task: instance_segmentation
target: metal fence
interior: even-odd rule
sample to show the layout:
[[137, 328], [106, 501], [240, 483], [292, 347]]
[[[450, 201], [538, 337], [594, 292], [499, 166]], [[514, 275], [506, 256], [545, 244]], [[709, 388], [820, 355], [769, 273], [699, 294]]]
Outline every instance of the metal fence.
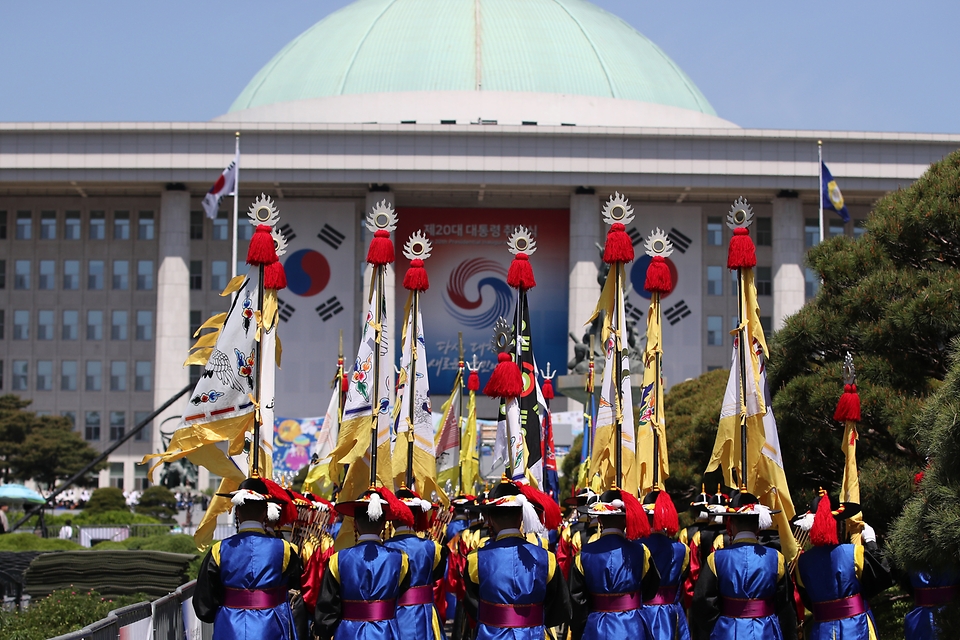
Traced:
[[[135, 525], [92, 526], [75, 527], [77, 540], [83, 547], [92, 547], [102, 542], [109, 541], [121, 542], [131, 537], [147, 537], [169, 533], [181, 533], [192, 536], [197, 530], [197, 525], [178, 527], [174, 525], [160, 524], [137, 524]], [[236, 527], [232, 524], [221, 524], [216, 526], [214, 533], [214, 540], [221, 540], [236, 533]]]

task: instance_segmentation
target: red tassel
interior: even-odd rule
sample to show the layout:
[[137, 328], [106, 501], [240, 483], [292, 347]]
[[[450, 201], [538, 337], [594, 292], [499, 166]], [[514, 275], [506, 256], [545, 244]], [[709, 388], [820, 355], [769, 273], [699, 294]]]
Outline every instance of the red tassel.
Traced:
[[531, 486], [524, 483], [517, 483], [518, 488], [524, 496], [538, 508], [540, 519], [546, 529], [551, 530], [557, 530], [562, 521], [562, 513], [558, 504], [548, 495]]
[[633, 244], [622, 223], [613, 223], [608, 233], [604, 250], [604, 254], [603, 258], [605, 263], [609, 264], [618, 263], [627, 263], [633, 261], [634, 257], [634, 253]]
[[484, 389], [484, 394], [490, 397], [515, 398], [520, 396], [523, 391], [523, 379], [519, 368], [509, 353], [499, 353], [498, 358], [498, 363], [491, 375]]
[[541, 390], [543, 396], [545, 400], [551, 400], [555, 398], [555, 394], [551, 379], [545, 379]]
[[672, 537], [678, 532], [679, 528], [678, 515], [674, 504], [667, 491], [659, 491], [654, 507], [653, 530], [659, 532], [663, 532]]
[[390, 264], [394, 262], [395, 258], [394, 247], [388, 231], [379, 228], [375, 233], [368, 250], [367, 263], [372, 265], [379, 266]]
[[861, 422], [861, 407], [856, 385], [847, 384], [844, 388], [844, 392], [839, 399], [834, 416], [834, 420], [841, 422], [851, 421], [856, 422]]
[[275, 246], [271, 231], [271, 227], [267, 225], [258, 225], [250, 241], [246, 262], [251, 265], [257, 266], [270, 264], [277, 261]]
[[385, 487], [380, 487], [376, 490], [384, 498], [388, 504], [389, 511], [386, 518], [397, 524], [406, 526], [412, 528], [414, 527], [414, 517], [412, 511], [391, 491]]
[[349, 378], [345, 371], [341, 378], [341, 391], [344, 393], [348, 392], [349, 388]]
[[480, 390], [480, 384], [479, 375], [477, 371], [470, 371], [467, 382], [467, 389], [474, 392]]
[[755, 247], [746, 227], [738, 227], [733, 230], [734, 234], [729, 245], [727, 269], [752, 268], [757, 264]]
[[287, 282], [284, 268], [278, 259], [277, 261], [266, 265], [264, 269], [264, 288], [267, 289], [281, 290], [287, 287]]
[[281, 513], [279, 521], [275, 524], [277, 528], [295, 522], [298, 517], [297, 510], [288, 493], [277, 483], [267, 478], [261, 478], [268, 489], [270, 497], [279, 503], [281, 507]]
[[411, 261], [410, 265], [405, 274], [403, 281], [403, 285], [406, 290], [423, 292], [429, 289], [429, 282], [427, 273], [425, 269], [423, 260], [416, 258]]
[[647, 268], [645, 279], [644, 288], [647, 292], [662, 294], [668, 294], [672, 291], [673, 285], [670, 271], [665, 259], [661, 256], [654, 256]]
[[509, 286], [518, 289], [530, 290], [536, 286], [533, 269], [529, 263], [529, 259], [527, 254], [520, 252], [515, 257], [510, 266], [508, 271], [507, 282]]
[[649, 537], [651, 533], [649, 521], [646, 515], [642, 505], [634, 495], [626, 491], [621, 490], [620, 493], [622, 502], [624, 503], [626, 514], [626, 529], [625, 534], [628, 539], [633, 540]]
[[839, 544], [837, 532], [837, 524], [831, 509], [830, 498], [825, 494], [820, 497], [817, 511], [814, 518], [814, 522], [809, 535], [809, 539], [814, 545], [819, 546], [835, 545]]

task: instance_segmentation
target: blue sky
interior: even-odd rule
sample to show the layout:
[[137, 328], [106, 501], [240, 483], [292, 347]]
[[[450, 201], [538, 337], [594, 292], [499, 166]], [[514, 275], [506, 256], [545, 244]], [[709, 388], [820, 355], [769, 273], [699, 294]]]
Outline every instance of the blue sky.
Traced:
[[[795, 2], [693, 0], [669, 3], [646, 0], [595, 0], [596, 4], [620, 16], [660, 46], [698, 85], [721, 116], [744, 127], [960, 133], [960, 40], [954, 32], [960, 21], [960, 2], [918, 0], [908, 3], [887, 0], [830, 2], [818, 0]], [[89, 0], [85, 2], [4, 2], [0, 10], [3, 33], [0, 43], [0, 121], [203, 121], [225, 112], [245, 84], [284, 44], [349, 0], [269, 0], [129, 2]]]

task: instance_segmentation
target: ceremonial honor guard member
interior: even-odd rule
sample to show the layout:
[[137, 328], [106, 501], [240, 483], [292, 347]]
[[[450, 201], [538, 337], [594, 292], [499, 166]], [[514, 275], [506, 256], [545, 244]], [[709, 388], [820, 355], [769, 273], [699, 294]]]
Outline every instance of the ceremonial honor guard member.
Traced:
[[411, 512], [414, 524], [413, 528], [397, 522], [394, 535], [384, 543], [386, 547], [404, 552], [408, 557], [410, 581], [409, 589], [400, 596], [397, 603], [397, 619], [401, 640], [442, 640], [443, 636], [434, 602], [434, 584], [444, 576], [449, 549], [431, 539], [418, 537], [417, 532], [429, 531], [429, 513], [434, 507], [429, 501], [423, 500], [412, 490], [402, 487], [395, 495]]
[[525, 493], [532, 489], [504, 478], [483, 500], [481, 508], [493, 538], [468, 556], [465, 577], [465, 606], [470, 617], [477, 622], [476, 640], [544, 640], [546, 629], [567, 623], [570, 618], [570, 603], [568, 590], [553, 553], [539, 546], [526, 541], [521, 531], [521, 526], [532, 532], [543, 529], [533, 502]]
[[750, 639], [779, 640], [796, 638], [796, 617], [792, 595], [793, 586], [783, 555], [775, 549], [761, 545], [756, 537], [760, 529], [770, 527], [772, 512], [749, 493], [743, 491], [733, 497], [726, 517], [732, 540], [731, 544], [710, 554], [701, 570], [695, 589], [691, 612], [691, 622], [696, 640], [735, 640]]
[[916, 607], [905, 616], [905, 640], [945, 640], [939, 630], [934, 618], [946, 606], [954, 602], [960, 592], [960, 581], [955, 573], [951, 571], [940, 573], [922, 571], [910, 573], [910, 589], [913, 594]]
[[666, 491], [652, 491], [644, 499], [644, 507], [651, 525], [651, 534], [639, 541], [650, 551], [652, 561], [660, 576], [660, 585], [655, 595], [649, 599], [645, 598], [641, 614], [648, 626], [654, 640], [690, 640], [690, 634], [685, 613], [681, 603], [681, 588], [689, 568], [690, 550], [687, 545], [673, 539], [679, 529], [678, 515], [672, 499]]
[[652, 637], [649, 629], [641, 614], [642, 603], [654, 597], [660, 584], [660, 576], [647, 548], [633, 540], [650, 535], [649, 523], [637, 498], [625, 491], [614, 489], [605, 492], [588, 507], [588, 514], [598, 517], [601, 529], [600, 538], [584, 546], [574, 562], [571, 572], [571, 598], [574, 613], [571, 629], [574, 640], [628, 638], [632, 640], [645, 640]]
[[574, 496], [569, 497], [564, 500], [564, 506], [575, 508], [575, 520], [561, 531], [557, 548], [557, 558], [565, 578], [569, 580], [571, 565], [582, 548], [597, 531], [596, 519], [585, 514], [588, 503], [596, 500], [597, 496], [588, 488], [583, 488]]
[[680, 541], [686, 543], [690, 550], [689, 568], [683, 587], [683, 599], [684, 607], [689, 610], [692, 604], [694, 589], [700, 574], [700, 570], [710, 553], [714, 551], [714, 540], [722, 537], [726, 527], [722, 517], [717, 514], [726, 512], [729, 499], [718, 484], [717, 493], [713, 495], [707, 494], [702, 486], [702, 492], [691, 504], [691, 509], [695, 514], [697, 524], [686, 528], [686, 540], [681, 536]]
[[213, 545], [203, 560], [198, 577], [193, 603], [198, 619], [214, 625], [213, 640], [292, 640], [296, 638], [292, 613], [288, 601], [288, 589], [299, 589], [302, 569], [297, 548], [287, 541], [267, 535], [264, 528], [269, 509], [279, 514], [279, 507], [270, 496], [268, 488], [259, 477], [245, 479], [236, 491], [226, 494], [235, 507], [238, 533]]
[[[797, 586], [804, 604], [813, 614], [814, 621], [809, 633], [810, 640], [843, 640], [877, 638], [876, 627], [865, 599], [877, 594], [891, 585], [890, 571], [879, 555], [872, 527], [865, 525], [861, 537], [863, 544], [839, 544], [838, 523], [860, 513], [860, 507], [857, 503], [833, 501], [823, 490], [813, 502], [809, 512], [796, 520], [800, 529], [809, 532], [810, 540], [814, 546], [799, 556], [796, 572]], [[833, 503], [838, 505], [837, 510], [832, 510]]]
[[320, 593], [316, 607], [314, 634], [322, 640], [397, 640], [401, 638], [396, 616], [397, 601], [407, 589], [410, 581], [408, 557], [404, 552], [383, 546], [380, 536], [388, 519], [408, 527], [413, 525], [411, 514], [388, 489], [371, 487], [355, 501], [336, 504], [336, 510], [343, 515], [354, 518], [354, 525], [358, 536], [356, 545], [337, 552], [330, 559], [322, 581]]

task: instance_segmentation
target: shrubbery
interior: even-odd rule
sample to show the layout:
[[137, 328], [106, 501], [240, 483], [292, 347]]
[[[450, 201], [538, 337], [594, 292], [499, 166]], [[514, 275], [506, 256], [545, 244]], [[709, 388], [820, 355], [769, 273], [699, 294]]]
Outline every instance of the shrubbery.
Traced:
[[152, 600], [148, 595], [140, 594], [111, 599], [102, 598], [99, 593], [93, 591], [82, 593], [64, 590], [54, 592], [48, 597], [31, 602], [30, 606], [21, 612], [0, 612], [0, 636], [7, 640], [44, 640], [80, 629], [107, 616], [110, 611], [132, 604]]

